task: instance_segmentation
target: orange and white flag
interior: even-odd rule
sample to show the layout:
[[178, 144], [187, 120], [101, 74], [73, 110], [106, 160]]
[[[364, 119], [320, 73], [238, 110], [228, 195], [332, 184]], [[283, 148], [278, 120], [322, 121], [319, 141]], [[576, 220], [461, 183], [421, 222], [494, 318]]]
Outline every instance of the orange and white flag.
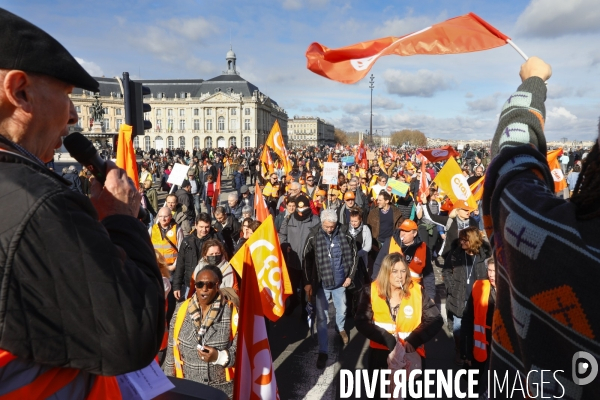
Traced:
[[561, 148], [556, 150], [547, 152], [547, 159], [550, 170], [554, 181], [555, 189], [555, 194], [563, 190], [567, 187], [566, 179], [562, 171], [558, 158], [560, 156], [563, 154], [563, 149]]
[[243, 267], [246, 248], [250, 249], [258, 280], [263, 311], [266, 317], [273, 321], [277, 321], [283, 314], [285, 310], [285, 299], [293, 293], [285, 261], [283, 257], [277, 232], [274, 224], [273, 217], [269, 214], [256, 231], [250, 237], [232, 258], [230, 263], [243, 280]]
[[[263, 146], [263, 150], [260, 157], [260, 161], [263, 163], [264, 167], [268, 173], [269, 174], [273, 174], [275, 168], [270, 154], [269, 149], [267, 146]], [[265, 176], [264, 172], [261, 176]]]
[[469, 207], [474, 210], [478, 208], [475, 200], [471, 192], [470, 186], [468, 185], [467, 180], [463, 174], [461, 169], [454, 158], [452, 156], [445, 164], [435, 178], [434, 181], [443, 192], [449, 197], [453, 204], [457, 204], [467, 202]]
[[136, 157], [135, 151], [133, 147], [132, 126], [121, 123], [119, 131], [117, 145], [117, 151], [116, 165], [126, 171], [128, 177], [132, 179], [137, 189], [139, 190], [139, 180]]
[[279, 124], [277, 119], [275, 121], [268, 137], [265, 143], [266, 146], [268, 146], [279, 156], [283, 163], [285, 174], [288, 174], [292, 169], [292, 165], [287, 152]]
[[461, 155], [451, 146], [447, 145], [440, 148], [428, 150], [424, 150], [420, 149], [416, 151], [418, 154], [424, 157], [429, 161], [434, 162], [445, 160], [451, 157], [456, 157]]
[[263, 309], [259, 306], [261, 299], [256, 271], [249, 248], [244, 248], [243, 270], [244, 276], [241, 287], [238, 336], [234, 384], [234, 400], [279, 400], [279, 396], [269, 343], [266, 330]]
[[211, 203], [212, 207], [216, 207], [219, 203], [219, 199], [221, 192], [221, 172], [219, 169], [213, 196], [212, 201]]
[[260, 189], [258, 179], [255, 184], [254, 201], [254, 207], [256, 219], [261, 222], [264, 222], [268, 215], [270, 215], [264, 198]]
[[421, 175], [419, 185], [418, 195], [418, 199], [420, 199], [421, 194], [424, 194], [423, 193], [427, 196], [429, 196], [429, 187], [427, 177], [429, 176], [426, 170], [426, 162], [421, 161], [421, 167], [420, 165]]
[[331, 49], [316, 42], [311, 44], [306, 51], [307, 68], [315, 73], [336, 81], [349, 84], [355, 83], [367, 75], [375, 61], [383, 56], [390, 55], [408, 56], [417, 55], [432, 55], [455, 54], [487, 50], [505, 45], [510, 38], [499, 31], [474, 13], [470, 13], [431, 26], [416, 32], [399, 37], [388, 37], [364, 42], [337, 49]]
[[473, 183], [470, 187], [473, 197], [475, 201], [479, 201], [482, 198], [483, 194], [485, 178], [485, 174], [483, 176]]

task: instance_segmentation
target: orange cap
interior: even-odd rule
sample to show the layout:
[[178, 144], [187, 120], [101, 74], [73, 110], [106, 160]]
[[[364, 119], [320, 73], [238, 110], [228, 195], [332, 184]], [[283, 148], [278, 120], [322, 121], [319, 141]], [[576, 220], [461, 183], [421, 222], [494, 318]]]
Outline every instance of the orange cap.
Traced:
[[344, 201], [349, 200], [355, 200], [355, 194], [353, 192], [349, 191], [344, 194]]
[[475, 210], [475, 208], [469, 205], [468, 201], [466, 201], [460, 200], [454, 204], [454, 209], [462, 209], [470, 212]]
[[321, 189], [320, 191], [319, 189], [316, 193], [317, 196], [325, 196], [327, 195], [326, 191]]
[[403, 222], [400, 226], [400, 230], [407, 231], [417, 230], [418, 228], [417, 224], [412, 220], [408, 219], [407, 219], [403, 221]]

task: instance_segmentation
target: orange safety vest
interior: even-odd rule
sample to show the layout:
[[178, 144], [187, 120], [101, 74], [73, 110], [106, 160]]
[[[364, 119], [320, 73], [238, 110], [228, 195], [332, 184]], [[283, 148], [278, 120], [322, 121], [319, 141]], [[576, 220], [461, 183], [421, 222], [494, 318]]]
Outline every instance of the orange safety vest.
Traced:
[[[185, 318], [188, 314], [187, 311], [191, 298], [189, 298], [183, 302], [177, 313], [174, 327], [173, 340], [173, 347], [175, 370], [175, 376], [178, 378], [184, 378], [183, 371], [183, 361], [179, 349], [179, 334]], [[231, 303], [228, 304], [232, 308], [231, 327], [230, 340], [234, 339], [237, 332], [238, 324], [238, 309]], [[234, 367], [225, 368], [226, 378], [227, 381], [231, 381], [234, 377]]]
[[177, 246], [177, 225], [173, 225], [173, 226], [167, 233], [165, 239], [162, 238], [160, 230], [158, 223], [152, 226], [151, 241], [154, 247], [160, 254], [164, 256], [168, 265], [173, 264], [176, 260], [178, 252], [166, 239], [168, 238], [173, 244], [173, 245]]
[[474, 310], [474, 333], [473, 337], [474, 341], [473, 350], [473, 357], [479, 362], [484, 362], [487, 358], [487, 348], [488, 344], [486, 334], [486, 329], [492, 329], [486, 323], [490, 291], [491, 287], [490, 281], [486, 279], [484, 280], [476, 280], [473, 285], [472, 293]]
[[[411, 279], [419, 283], [421, 282], [422, 278], [422, 272], [425, 266], [427, 251], [426, 245], [423, 241], [417, 249], [409, 265]], [[389, 253], [397, 252], [404, 255], [400, 247], [394, 238], [392, 236], [390, 243]]]
[[[408, 297], [403, 297], [400, 304], [396, 322], [393, 321], [388, 304], [385, 299], [379, 296], [377, 281], [371, 282], [371, 304], [373, 312], [373, 323], [377, 326], [384, 329], [391, 334], [399, 338], [400, 342], [404, 344], [404, 340], [420, 325], [422, 317], [422, 290], [420, 285], [411, 285]], [[378, 349], [388, 350], [387, 346], [383, 345], [371, 340], [370, 347]], [[425, 358], [425, 350], [423, 344], [416, 349], [419, 355]]]
[[[15, 386], [14, 390], [0, 396], [0, 400], [14, 400], [48, 398], [71, 385], [65, 392], [69, 398], [84, 398], [88, 400], [114, 399], [118, 400], [122, 398], [116, 377], [112, 377], [96, 375], [91, 375], [95, 381], [86, 396], [85, 386], [75, 379], [82, 371], [76, 369], [55, 367], [46, 370], [40, 374], [29, 374], [27, 369], [16, 373], [9, 374], [0, 381], [0, 385]], [[3, 370], [12, 362], [19, 362], [18, 358], [6, 350], [0, 349], [0, 376], [3, 376]]]

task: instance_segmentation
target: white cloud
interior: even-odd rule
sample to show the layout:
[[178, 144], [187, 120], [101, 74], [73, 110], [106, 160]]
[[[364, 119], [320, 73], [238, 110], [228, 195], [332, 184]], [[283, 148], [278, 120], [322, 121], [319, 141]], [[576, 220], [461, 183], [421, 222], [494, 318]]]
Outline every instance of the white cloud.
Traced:
[[549, 120], [554, 118], [559, 119], [565, 119], [571, 122], [577, 121], [577, 117], [565, 108], [563, 107], [553, 107], [551, 110], [547, 111], [547, 119]]
[[[396, 110], [402, 109], [405, 106], [401, 103], [399, 103], [392, 99], [387, 97], [377, 95], [373, 97], [373, 109]], [[349, 114], [356, 114], [364, 112], [368, 112], [370, 108], [370, 103], [364, 104], [351, 103], [347, 103], [342, 107], [343, 111]]]
[[310, 0], [306, 1], [300, 0], [283, 0], [282, 7], [286, 10], [299, 10], [303, 8], [307, 5], [312, 8], [322, 8], [328, 5], [329, 0]]
[[318, 105], [315, 109], [315, 111], [321, 112], [324, 113], [329, 113], [339, 109], [338, 108], [337, 106]]
[[436, 92], [450, 88], [454, 85], [454, 79], [441, 71], [420, 70], [415, 73], [405, 72], [406, 71], [388, 69], [383, 74], [385, 84], [388, 93], [403, 96], [432, 97]]
[[374, 33], [375, 37], [402, 36], [428, 27], [437, 22], [441, 22], [447, 18], [445, 14], [441, 14], [436, 17], [422, 16], [412, 16], [412, 10], [409, 9], [406, 17], [402, 18], [396, 17], [385, 21], [379, 26], [375, 28]]
[[517, 32], [526, 34], [536, 37], [556, 37], [569, 34], [589, 33], [600, 31], [600, 8], [597, 0], [533, 0], [519, 17], [516, 24]]
[[500, 95], [500, 93], [496, 93], [492, 95], [472, 101], [467, 101], [466, 105], [467, 104], [469, 111], [475, 111], [482, 112], [491, 111], [497, 109], [498, 98]]
[[90, 61], [86, 61], [83, 59], [75, 56], [75, 60], [91, 75], [96, 77], [100, 77], [104, 76], [104, 73], [100, 66], [99, 66], [95, 63]]
[[283, 8], [287, 10], [297, 10], [301, 9], [303, 5], [301, 0], [285, 0], [282, 5]]
[[548, 86], [547, 97], [551, 99], [556, 99], [564, 97], [568, 97], [572, 95], [573, 93], [573, 89], [572, 87], [564, 86], [557, 84], [548, 83]]
[[220, 32], [219, 26], [201, 17], [186, 19], [181, 19], [173, 18], [167, 21], [162, 22], [161, 25], [167, 29], [191, 40], [202, 40]]

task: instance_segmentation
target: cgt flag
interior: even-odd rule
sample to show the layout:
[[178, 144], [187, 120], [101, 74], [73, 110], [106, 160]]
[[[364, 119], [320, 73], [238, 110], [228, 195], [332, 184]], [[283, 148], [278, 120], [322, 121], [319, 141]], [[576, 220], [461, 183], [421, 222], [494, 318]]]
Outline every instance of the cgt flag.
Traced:
[[451, 157], [457, 157], [461, 155], [451, 146], [447, 145], [437, 149], [427, 150], [420, 150], [422, 149], [417, 150], [417, 154], [424, 156], [428, 161], [435, 162], [445, 160]]
[[390, 55], [408, 56], [417, 55], [432, 55], [455, 54], [487, 50], [505, 45], [510, 38], [499, 31], [474, 13], [470, 13], [431, 26], [416, 32], [400, 37], [388, 37], [360, 43], [337, 49], [331, 49], [318, 43], [311, 43], [306, 52], [307, 68], [313, 72], [335, 81], [348, 84], [354, 84], [367, 75], [375, 61], [383, 56]]
[[258, 180], [256, 180], [254, 196], [254, 204], [253, 204], [255, 212], [256, 219], [261, 222], [264, 222], [268, 215], [270, 215], [264, 198], [260, 189]]
[[268, 146], [279, 156], [283, 163], [285, 174], [288, 174], [292, 169], [292, 165], [289, 158], [285, 145], [279, 124], [276, 119], [269, 135], [264, 145]]
[[137, 189], [139, 190], [139, 179], [137, 166], [136, 155], [133, 147], [132, 126], [121, 123], [119, 131], [117, 145], [117, 152], [116, 165], [126, 171], [128, 177], [132, 179]]
[[283, 315], [285, 308], [285, 300], [293, 292], [277, 233], [274, 224], [273, 217], [269, 214], [256, 231], [250, 237], [229, 262], [244, 281], [243, 268], [245, 249], [249, 247], [259, 284], [263, 311], [266, 317], [275, 322]]
[[547, 152], [547, 159], [550, 170], [554, 181], [555, 189], [555, 194], [565, 189], [567, 186], [566, 180], [563, 173], [559, 162], [558, 157], [562, 155], [563, 149], [561, 148], [556, 150]]
[[443, 192], [449, 197], [453, 204], [458, 204], [459, 201], [464, 202], [466, 201], [471, 209], [478, 209], [477, 205], [466, 179], [462, 173], [461, 169], [454, 158], [450, 158], [439, 172], [434, 181]]
[[238, 336], [234, 384], [234, 400], [279, 400], [279, 396], [266, 329], [263, 311], [259, 305], [261, 301], [259, 294], [259, 287], [250, 249], [246, 247], [243, 251], [243, 267], [244, 277], [241, 288]]
[[483, 176], [473, 183], [470, 187], [473, 197], [475, 201], [479, 201], [482, 197], [483, 193], [485, 179], [485, 175], [483, 175]]

